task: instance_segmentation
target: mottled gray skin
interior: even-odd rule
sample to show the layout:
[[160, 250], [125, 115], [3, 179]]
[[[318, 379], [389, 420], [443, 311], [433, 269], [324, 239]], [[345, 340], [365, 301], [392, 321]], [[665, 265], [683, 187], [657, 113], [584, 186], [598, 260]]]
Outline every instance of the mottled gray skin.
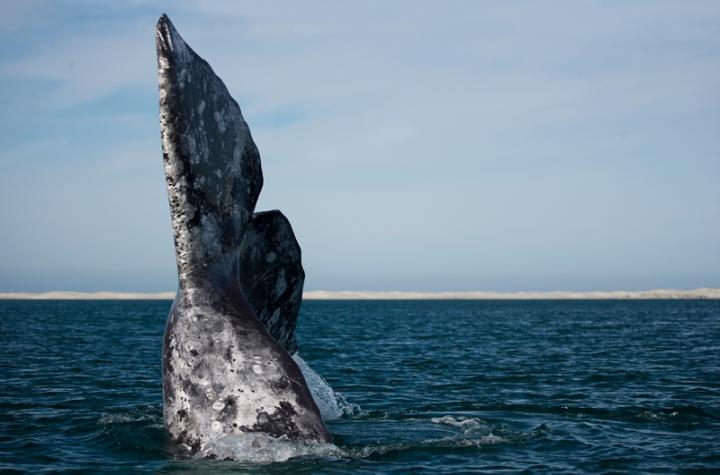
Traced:
[[255, 213], [246, 230], [240, 248], [240, 260], [243, 264], [243, 271], [240, 275], [240, 285], [248, 301], [268, 330], [291, 355], [297, 351], [295, 329], [301, 301], [304, 279], [304, 273], [301, 263], [301, 253], [290, 224], [286, 217], [278, 211]]
[[258, 432], [276, 437], [324, 442], [331, 439], [299, 368], [287, 352], [296, 350], [294, 331], [301, 298], [304, 275], [300, 261], [300, 249], [287, 219], [278, 211], [253, 213], [263, 181], [259, 154], [239, 108], [211, 67], [188, 47], [164, 14], [156, 26], [160, 89], [160, 116], [164, 163], [175, 241], [179, 286], [167, 323], [163, 349], [164, 421], [170, 436], [194, 452], [202, 452], [209, 442], [237, 434]]

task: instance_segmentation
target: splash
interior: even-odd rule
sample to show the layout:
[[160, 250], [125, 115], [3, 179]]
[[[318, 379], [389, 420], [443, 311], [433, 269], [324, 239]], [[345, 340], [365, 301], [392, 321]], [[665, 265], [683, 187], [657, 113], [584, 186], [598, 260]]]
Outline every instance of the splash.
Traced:
[[260, 433], [248, 433], [227, 435], [209, 442], [195, 457], [199, 459], [211, 458], [219, 460], [230, 460], [238, 462], [260, 465], [287, 461], [298, 457], [327, 458], [351, 460], [365, 459], [384, 454], [409, 452], [417, 450], [463, 448], [481, 448], [512, 442], [507, 438], [488, 431], [475, 433], [471, 436], [433, 438], [416, 441], [340, 448], [333, 444], [276, 438]]
[[334, 391], [326, 380], [316, 372], [300, 357], [298, 353], [294, 353], [292, 357], [298, 365], [303, 374], [313, 398], [320, 411], [322, 417], [324, 421], [336, 420], [346, 416], [353, 416], [361, 413], [361, 408], [356, 404], [349, 403], [342, 394]]
[[296, 457], [341, 457], [345, 455], [343, 451], [333, 444], [275, 438], [261, 433], [244, 433], [242, 434], [231, 434], [209, 441], [197, 455], [198, 458], [213, 458], [221, 460], [231, 460], [255, 464], [265, 464], [277, 462], [283, 462]]

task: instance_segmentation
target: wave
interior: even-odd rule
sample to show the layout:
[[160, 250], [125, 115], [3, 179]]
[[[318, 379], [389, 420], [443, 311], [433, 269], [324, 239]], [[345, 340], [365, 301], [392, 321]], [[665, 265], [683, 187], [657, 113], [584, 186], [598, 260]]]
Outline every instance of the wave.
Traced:
[[210, 441], [193, 458], [187, 459], [187, 452], [178, 447], [167, 446], [162, 426], [162, 409], [158, 406], [144, 406], [124, 409], [118, 413], [103, 413], [96, 423], [103, 428], [94, 434], [91, 443], [106, 446], [122, 447], [126, 450], [143, 452], [161, 449], [172, 457], [187, 461], [209, 459], [230, 461], [252, 465], [263, 465], [296, 459], [312, 458], [351, 460], [365, 459], [386, 454], [418, 450], [480, 448], [503, 444], [512, 444], [532, 435], [493, 426], [481, 418], [446, 415], [439, 417], [424, 418], [418, 420], [459, 429], [459, 434], [420, 440], [350, 446], [277, 438], [260, 433], [229, 434]]
[[[530, 430], [522, 431], [478, 417], [439, 413], [423, 415], [412, 412], [401, 412], [386, 414], [381, 411], [373, 411], [366, 416], [344, 417], [354, 419], [339, 424], [360, 423], [359, 419], [391, 419], [400, 424], [406, 422], [419, 428], [426, 424], [445, 427], [443, 434], [426, 434], [423, 439], [387, 441], [382, 437], [359, 444], [347, 444], [340, 435], [333, 443], [326, 444], [277, 438], [258, 433], [225, 435], [208, 443], [196, 457], [260, 465], [297, 459], [319, 459], [360, 460], [391, 454], [436, 449], [484, 450], [494, 446], [515, 446], [546, 437], [563, 439], [571, 435], [561, 430], [551, 429], [542, 424]], [[125, 451], [148, 453], [161, 451], [179, 460], [187, 460], [187, 452], [168, 444], [162, 428], [162, 408], [158, 405], [120, 408], [117, 412], [104, 413], [96, 421], [98, 430], [90, 433], [91, 437], [85, 441], [92, 445], [120, 448]], [[694, 424], [703, 419], [718, 420], [718, 414], [713, 411], [692, 406], [679, 406], [664, 408], [625, 407], [620, 410], [560, 407], [534, 407], [522, 406], [523, 413], [544, 412], [555, 412], [584, 419], [592, 414], [588, 420], [619, 419], [650, 424]], [[516, 405], [500, 405], [497, 409], [519, 409]]]
[[162, 409], [154, 406], [150, 406], [145, 408], [133, 408], [127, 412], [111, 413], [103, 413], [96, 423], [102, 426], [106, 426], [120, 424], [132, 424], [141, 423], [149, 426], [162, 428], [163, 424], [162, 415]]
[[505, 429], [492, 427], [480, 418], [469, 418], [446, 415], [429, 419], [431, 423], [445, 425], [460, 429], [462, 433], [445, 437], [431, 438], [415, 441], [406, 441], [382, 444], [368, 444], [356, 447], [343, 447], [329, 443], [318, 443], [277, 438], [262, 434], [249, 433], [227, 435], [209, 442], [195, 457], [199, 458], [209, 458], [255, 464], [266, 464], [286, 461], [299, 457], [345, 459], [349, 460], [364, 459], [384, 454], [416, 450], [466, 448], [480, 448], [501, 444], [514, 443], [536, 434], [537, 430], [530, 433], [513, 432]]
[[489, 429], [487, 422], [479, 418], [469, 418], [461, 417], [457, 418], [447, 415], [442, 417], [435, 417], [431, 418], [431, 423], [446, 425], [456, 427], [462, 429], [464, 433], [471, 433]]

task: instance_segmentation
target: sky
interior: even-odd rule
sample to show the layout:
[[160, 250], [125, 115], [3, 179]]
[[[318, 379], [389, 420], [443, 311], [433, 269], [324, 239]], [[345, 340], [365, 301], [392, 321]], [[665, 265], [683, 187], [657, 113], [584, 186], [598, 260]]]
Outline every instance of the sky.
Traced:
[[177, 288], [177, 275], [160, 145], [154, 30], [159, 15], [165, 11], [188, 43], [211, 64], [240, 105], [261, 153], [265, 182], [257, 210], [281, 209], [290, 220], [303, 251], [307, 290], [535, 291], [720, 287], [720, 3], [713, 1], [367, 1], [251, 2], [221, 1], [0, 1], [0, 291], [163, 291]]

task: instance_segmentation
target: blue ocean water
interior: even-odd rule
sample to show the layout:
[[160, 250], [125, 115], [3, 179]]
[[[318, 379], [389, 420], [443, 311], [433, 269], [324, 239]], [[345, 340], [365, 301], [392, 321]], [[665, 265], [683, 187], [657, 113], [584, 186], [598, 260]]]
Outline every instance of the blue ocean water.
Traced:
[[0, 471], [232, 472], [245, 471], [296, 473], [491, 472], [720, 472], [720, 301], [304, 301], [298, 334], [302, 357], [356, 408], [343, 418], [328, 423], [339, 451], [330, 456], [308, 456], [265, 465], [180, 458], [163, 433], [160, 360], [161, 338], [170, 301], [0, 301]]

